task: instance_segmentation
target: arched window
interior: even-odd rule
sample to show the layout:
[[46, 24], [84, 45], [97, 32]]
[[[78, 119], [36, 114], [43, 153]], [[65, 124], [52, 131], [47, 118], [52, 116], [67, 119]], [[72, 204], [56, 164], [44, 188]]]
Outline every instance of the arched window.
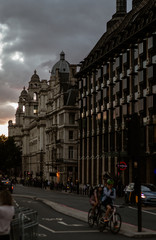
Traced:
[[23, 112], [25, 112], [25, 105], [23, 105]]
[[33, 98], [34, 101], [37, 101], [37, 93], [34, 93]]

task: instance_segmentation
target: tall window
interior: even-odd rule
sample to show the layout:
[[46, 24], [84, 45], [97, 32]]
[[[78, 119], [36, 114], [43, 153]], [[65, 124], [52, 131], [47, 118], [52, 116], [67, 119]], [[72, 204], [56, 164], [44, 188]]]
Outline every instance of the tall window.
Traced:
[[72, 140], [73, 138], [73, 131], [69, 131], [69, 139]]
[[63, 125], [64, 121], [64, 114], [63, 113], [59, 115], [59, 125]]
[[75, 124], [75, 113], [69, 113], [69, 124]]
[[25, 112], [25, 105], [23, 105], [23, 112]]
[[34, 101], [37, 101], [37, 93], [34, 93], [33, 98]]
[[34, 105], [34, 114], [37, 114], [38, 112], [38, 106], [36, 105]]
[[69, 159], [73, 159], [73, 147], [71, 146], [69, 146]]

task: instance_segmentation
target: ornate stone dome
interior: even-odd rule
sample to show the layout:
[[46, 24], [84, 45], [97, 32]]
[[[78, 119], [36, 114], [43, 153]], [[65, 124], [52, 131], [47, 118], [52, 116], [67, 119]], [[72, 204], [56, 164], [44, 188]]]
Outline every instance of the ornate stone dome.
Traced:
[[37, 71], [35, 69], [34, 73], [31, 78], [31, 82], [40, 82], [40, 79], [38, 75], [37, 76]]
[[65, 59], [65, 53], [62, 51], [60, 54], [60, 60], [54, 65], [52, 69], [51, 74], [53, 77], [56, 73], [56, 69], [60, 70], [59, 71], [59, 73], [69, 73], [69, 64]]
[[24, 87], [21, 93], [21, 96], [27, 96], [28, 94], [28, 93], [25, 89], [25, 87]]
[[22, 101], [26, 101], [28, 98], [28, 93], [25, 89], [25, 86], [21, 92], [19, 99], [20, 103]]

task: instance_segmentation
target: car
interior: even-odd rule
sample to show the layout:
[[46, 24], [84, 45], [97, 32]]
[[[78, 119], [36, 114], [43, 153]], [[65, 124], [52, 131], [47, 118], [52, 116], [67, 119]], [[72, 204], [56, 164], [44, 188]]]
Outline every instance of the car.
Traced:
[[[156, 186], [153, 184], [148, 183], [145, 183], [141, 184], [141, 200], [142, 204], [146, 206], [147, 205], [156, 206]], [[130, 183], [125, 189], [124, 192], [125, 190], [125, 202], [128, 203], [136, 203], [136, 201], [134, 191], [134, 185], [135, 185], [134, 183]]]
[[10, 191], [12, 194], [13, 192], [13, 186], [12, 182], [8, 179], [2, 179], [0, 182], [0, 190], [5, 190], [6, 189]]

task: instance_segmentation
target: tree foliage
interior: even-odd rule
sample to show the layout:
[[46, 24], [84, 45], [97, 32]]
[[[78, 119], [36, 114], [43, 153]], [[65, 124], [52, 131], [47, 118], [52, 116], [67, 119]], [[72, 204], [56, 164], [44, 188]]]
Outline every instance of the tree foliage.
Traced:
[[0, 138], [0, 171], [4, 174], [8, 174], [12, 171], [14, 172], [15, 176], [21, 167], [21, 152], [20, 147], [16, 146], [14, 139], [15, 138], [9, 137], [8, 138], [3, 135], [1, 135]]

